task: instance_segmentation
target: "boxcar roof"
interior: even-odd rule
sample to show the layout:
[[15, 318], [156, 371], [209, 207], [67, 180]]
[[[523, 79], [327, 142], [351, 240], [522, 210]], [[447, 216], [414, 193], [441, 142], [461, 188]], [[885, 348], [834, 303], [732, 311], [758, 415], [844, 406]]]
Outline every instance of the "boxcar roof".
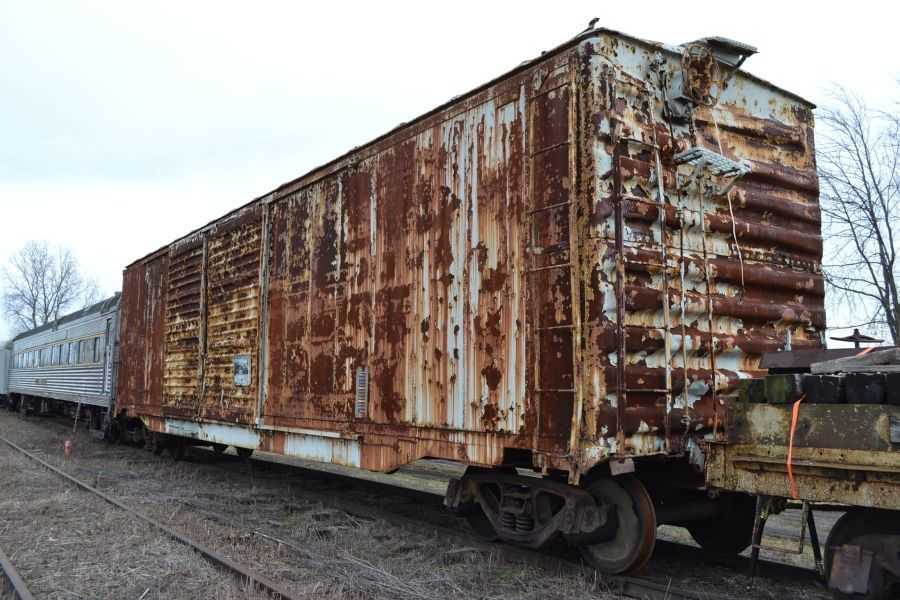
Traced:
[[[149, 253], [127, 265], [125, 269], [154, 257], [168, 248], [171, 244], [190, 237], [206, 229], [251, 205], [322, 171], [335, 166], [355, 153], [365, 150], [390, 137], [400, 130], [410, 127], [456, 103], [463, 101], [517, 73], [532, 67], [536, 64], [561, 53], [571, 48], [584, 40], [605, 35], [615, 36], [633, 42], [671, 53], [680, 54], [678, 47], [629, 35], [615, 30], [603, 28], [595, 28], [577, 35], [556, 47], [522, 63], [510, 70], [462, 94], [456, 96], [411, 120], [400, 124], [366, 143], [351, 149], [335, 158], [313, 168], [305, 173], [286, 182], [198, 228]], [[799, 95], [771, 83], [742, 69], [737, 69], [747, 78], [793, 99], [814, 109], [815, 104]]]
[[57, 329], [62, 326], [93, 314], [101, 314], [114, 310], [122, 294], [118, 292], [113, 296], [79, 310], [66, 315], [39, 327], [33, 329], [22, 333], [14, 337], [12, 341], [17, 341], [48, 330]]

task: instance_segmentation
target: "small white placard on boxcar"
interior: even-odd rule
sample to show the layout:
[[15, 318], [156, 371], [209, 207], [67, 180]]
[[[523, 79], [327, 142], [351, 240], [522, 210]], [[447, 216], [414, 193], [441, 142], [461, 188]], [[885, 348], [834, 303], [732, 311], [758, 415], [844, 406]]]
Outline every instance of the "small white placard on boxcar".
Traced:
[[243, 355], [236, 355], [233, 360], [234, 372], [234, 386], [247, 387], [251, 385], [251, 357], [245, 354]]

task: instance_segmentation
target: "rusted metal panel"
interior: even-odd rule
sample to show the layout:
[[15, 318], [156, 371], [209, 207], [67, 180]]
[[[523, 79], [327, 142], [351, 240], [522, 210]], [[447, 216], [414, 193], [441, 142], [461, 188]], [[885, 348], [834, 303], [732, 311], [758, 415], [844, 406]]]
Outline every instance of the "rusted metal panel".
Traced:
[[163, 380], [165, 356], [166, 299], [167, 295], [168, 255], [160, 254], [125, 270], [123, 282], [123, 292], [120, 317], [117, 383], [117, 409], [131, 414], [157, 414], [163, 398]]
[[[900, 509], [900, 472], [897, 468], [896, 452], [881, 452], [833, 450], [794, 449], [793, 473], [800, 498], [811, 501], [896, 510]], [[715, 488], [783, 498], [791, 498], [790, 480], [787, 475], [785, 448], [781, 448], [771, 456], [759, 456], [760, 446], [749, 447], [718, 443], [710, 446], [707, 455], [707, 485]]]
[[[206, 255], [205, 354], [201, 356], [203, 363], [202, 397], [197, 411], [199, 417], [218, 421], [250, 423], [257, 411], [258, 380], [255, 376], [258, 360], [259, 278], [261, 254], [261, 210], [258, 205], [247, 208], [231, 218], [215, 225], [209, 230]], [[242, 374], [241, 367], [249, 371]]]
[[[666, 109], [676, 79], [696, 75], [683, 50], [596, 30], [291, 183], [172, 245], [165, 253], [170, 257], [166, 397], [170, 416], [190, 417], [176, 408], [197, 402], [192, 418], [251, 424], [269, 447], [268, 432], [321, 431], [359, 440], [362, 466], [386, 470], [427, 454], [488, 465], [502, 462], [505, 448], [533, 449], [535, 465], [579, 474], [612, 456], [679, 454], [693, 441], [721, 438], [726, 414], [723, 402], [741, 379], [758, 374], [760, 354], [783, 349], [789, 336], [793, 348], [819, 348], [825, 320], [811, 105], [739, 71], [681, 121]], [[701, 148], [750, 170], [727, 189], [678, 157], [688, 148]], [[234, 386], [237, 356], [266, 369], [246, 386]], [[142, 268], [141, 261], [126, 270], [126, 293]]]
[[[876, 404], [826, 404], [804, 403], [800, 409], [794, 437], [794, 447], [801, 448], [870, 451], [874, 453], [883, 452], [896, 452], [900, 450], [891, 440], [890, 429], [891, 417], [900, 417], [900, 407]], [[791, 424], [791, 405], [782, 405], [731, 402], [727, 430], [729, 443], [740, 445], [757, 445], [767, 448], [787, 448]], [[892, 459], [900, 471], [900, 454], [896, 454]]]
[[206, 240], [205, 236], [197, 236], [183, 243], [175, 245], [170, 251], [168, 281], [165, 350], [165, 368], [163, 401], [167, 414], [189, 416], [196, 414], [202, 380], [200, 370], [204, 351], [202, 347], [203, 305], [204, 293], [203, 289]]
[[[892, 436], [892, 425], [900, 416], [900, 406], [857, 404], [818, 404], [804, 402], [800, 407], [793, 437], [792, 468], [800, 497], [809, 500], [844, 503], [850, 505], [900, 509], [900, 446]], [[791, 497], [790, 480], [787, 473], [787, 458], [791, 432], [792, 405], [757, 404], [730, 400], [726, 428], [728, 442], [711, 444], [706, 467], [708, 485], [718, 488], [783, 497]]]

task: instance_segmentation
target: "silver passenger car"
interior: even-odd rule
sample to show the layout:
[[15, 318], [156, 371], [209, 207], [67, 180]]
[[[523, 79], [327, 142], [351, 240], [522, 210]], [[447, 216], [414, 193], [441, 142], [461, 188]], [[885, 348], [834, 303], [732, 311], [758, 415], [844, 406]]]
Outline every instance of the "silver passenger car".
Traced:
[[112, 297], [58, 319], [43, 326], [21, 334], [13, 339], [9, 379], [10, 404], [24, 412], [71, 412], [73, 406], [87, 407], [91, 417], [100, 420], [113, 401], [115, 390], [115, 356], [120, 298], [118, 293]]
[[8, 381], [10, 364], [11, 350], [4, 344], [0, 349], [0, 401], [6, 401], [8, 396]]

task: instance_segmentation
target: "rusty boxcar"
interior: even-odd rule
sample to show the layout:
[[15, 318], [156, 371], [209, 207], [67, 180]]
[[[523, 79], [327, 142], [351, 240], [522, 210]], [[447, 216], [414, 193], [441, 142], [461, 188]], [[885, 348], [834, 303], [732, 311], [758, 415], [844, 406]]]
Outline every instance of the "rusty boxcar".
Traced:
[[[560, 534], [581, 547], [595, 566], [614, 573], [638, 568], [652, 553], [657, 522], [688, 523], [702, 544], [723, 546], [723, 540], [709, 534], [710, 502], [703, 494], [703, 443], [722, 435], [724, 396], [757, 371], [760, 353], [783, 348], [789, 335], [794, 348], [821, 347], [824, 318], [820, 228], [811, 103], [738, 69], [754, 48], [718, 37], [671, 46], [596, 28], [282, 186], [126, 267], [124, 274], [118, 412], [121, 421], [142, 424], [154, 444], [231, 446], [385, 471], [426, 456], [471, 464], [466, 476], [449, 487], [447, 501], [485, 535], [534, 546]], [[747, 505], [737, 496], [727, 501], [729, 512]], [[517, 475], [515, 467], [531, 469], [544, 477]]]

